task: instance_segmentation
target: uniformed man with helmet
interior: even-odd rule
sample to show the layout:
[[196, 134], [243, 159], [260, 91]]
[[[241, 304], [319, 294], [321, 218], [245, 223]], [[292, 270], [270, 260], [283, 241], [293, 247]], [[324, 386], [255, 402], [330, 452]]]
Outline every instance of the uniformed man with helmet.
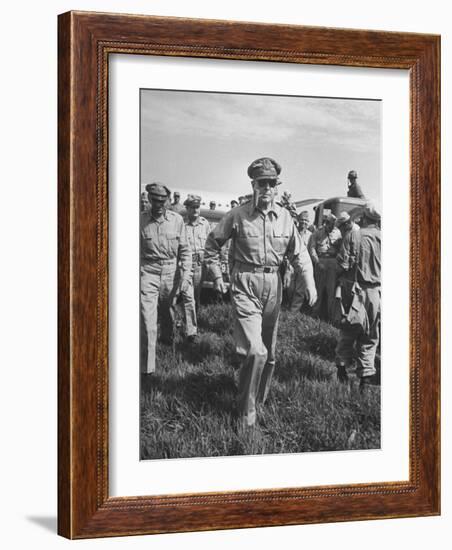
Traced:
[[[356, 360], [356, 374], [360, 379], [360, 388], [377, 383], [375, 359], [380, 337], [381, 270], [381, 217], [374, 207], [367, 207], [364, 211], [362, 218], [362, 228], [349, 233], [350, 237], [345, 246], [347, 250], [337, 256], [337, 266], [340, 274], [341, 294], [342, 306], [344, 310], [344, 317], [336, 350], [336, 362], [339, 380], [345, 383], [348, 379], [347, 368]], [[350, 249], [354, 250], [353, 254]]]
[[347, 177], [348, 181], [348, 185], [347, 196], [349, 197], [360, 198], [364, 199], [365, 197], [359, 184], [358, 183], [358, 173], [354, 170], [350, 170]]
[[192, 269], [188, 287], [180, 292], [183, 302], [186, 322], [187, 340], [194, 340], [197, 334], [197, 309], [199, 305], [202, 282], [205, 243], [210, 230], [210, 225], [206, 218], [200, 216], [200, 208], [202, 200], [200, 196], [189, 194], [187, 198], [184, 202], [187, 214], [185, 218], [186, 233], [192, 256]]
[[[160, 326], [161, 340], [167, 343], [172, 343], [174, 335], [173, 331], [175, 299], [178, 283], [180, 279], [180, 290], [186, 290], [190, 284], [192, 262], [190, 248], [187, 240], [185, 225], [182, 217], [167, 208], [167, 202], [170, 192], [168, 188], [159, 182], [146, 185], [150, 205], [150, 209], [141, 214], [140, 227], [140, 270], [141, 274], [140, 285], [141, 296], [142, 350], [141, 371], [145, 373], [153, 373], [155, 369], [155, 363], [158, 311], [160, 315]], [[176, 274], [179, 265], [179, 280]]]
[[253, 186], [253, 200], [230, 210], [208, 236], [205, 249], [205, 262], [215, 277], [215, 287], [221, 291], [225, 291], [220, 265], [220, 249], [228, 240], [232, 240], [233, 267], [231, 281], [231, 295], [234, 317], [234, 333], [237, 353], [242, 360], [237, 398], [238, 410], [243, 426], [254, 426], [256, 418], [256, 401], [265, 402], [275, 366], [275, 350], [282, 293], [282, 282], [279, 269], [285, 255], [304, 279], [308, 301], [311, 305], [317, 300], [311, 260], [306, 248], [302, 243], [290, 213], [275, 201], [281, 166], [271, 158], [266, 157], [255, 160], [247, 170]]

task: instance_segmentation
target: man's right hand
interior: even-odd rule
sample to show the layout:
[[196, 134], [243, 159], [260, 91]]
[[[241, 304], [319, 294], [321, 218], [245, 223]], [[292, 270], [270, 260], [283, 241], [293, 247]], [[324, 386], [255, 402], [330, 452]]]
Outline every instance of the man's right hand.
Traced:
[[220, 277], [216, 279], [214, 283], [214, 289], [224, 294], [227, 292], [227, 287], [225, 283], [224, 282], [222, 277]]

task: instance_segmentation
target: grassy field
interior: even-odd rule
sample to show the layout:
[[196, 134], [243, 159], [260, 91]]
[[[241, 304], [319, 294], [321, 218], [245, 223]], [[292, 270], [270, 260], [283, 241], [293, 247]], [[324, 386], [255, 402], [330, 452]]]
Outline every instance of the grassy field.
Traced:
[[238, 427], [234, 406], [238, 368], [234, 354], [231, 308], [229, 304], [212, 304], [201, 307], [199, 315], [200, 339], [195, 345], [187, 346], [179, 337], [173, 347], [158, 344], [157, 374], [142, 382], [141, 395], [141, 459], [196, 457], [380, 448], [380, 390], [375, 386], [361, 393], [355, 378], [349, 386], [337, 383], [334, 362], [334, 352], [338, 331], [330, 325], [300, 313], [295, 315], [282, 311], [278, 336], [276, 369], [267, 403], [258, 409], [258, 420], [255, 430], [244, 431]]

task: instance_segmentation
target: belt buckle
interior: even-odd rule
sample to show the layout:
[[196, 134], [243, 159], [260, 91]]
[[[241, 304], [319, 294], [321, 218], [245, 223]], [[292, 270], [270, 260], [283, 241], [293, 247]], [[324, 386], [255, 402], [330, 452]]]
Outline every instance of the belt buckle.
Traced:
[[271, 272], [271, 268], [269, 267], [264, 267], [263, 272], [265, 273], [269, 273]]

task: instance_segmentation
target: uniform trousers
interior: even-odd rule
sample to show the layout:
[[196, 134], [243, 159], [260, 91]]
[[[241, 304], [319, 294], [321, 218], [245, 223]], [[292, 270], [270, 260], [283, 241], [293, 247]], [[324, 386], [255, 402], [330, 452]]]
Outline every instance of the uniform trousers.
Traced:
[[[364, 330], [360, 325], [342, 326], [336, 349], [336, 361], [337, 365], [349, 366], [356, 359], [357, 364], [356, 375], [361, 378], [374, 375], [376, 373], [375, 362], [375, 358], [380, 336], [380, 302], [381, 298], [380, 287], [374, 288], [362, 288], [365, 308], [368, 319], [368, 329]], [[347, 310], [347, 292], [344, 296], [344, 285], [343, 288], [343, 295], [345, 298], [345, 306]]]
[[172, 341], [174, 334], [175, 297], [177, 288], [176, 267], [176, 261], [166, 263], [148, 263], [141, 266], [140, 292], [141, 296], [141, 322], [142, 326], [141, 335], [141, 372], [148, 373], [155, 372], [155, 365], [158, 313], [160, 317], [160, 329], [163, 340]]
[[318, 299], [313, 308], [313, 313], [318, 316], [326, 320], [333, 320], [334, 306], [336, 283], [336, 258], [321, 257], [316, 265], [315, 264], [314, 275]]
[[203, 273], [202, 260], [197, 261], [193, 261], [191, 275], [189, 281], [189, 285], [186, 290], [180, 292], [181, 296], [185, 315], [187, 336], [192, 336], [197, 334], [197, 316], [196, 312], [200, 302], [200, 296], [202, 285], [202, 277]]
[[256, 401], [264, 402], [267, 397], [275, 365], [275, 350], [278, 324], [282, 295], [282, 282], [278, 270], [269, 273], [246, 271], [242, 268], [233, 267], [231, 286], [231, 293], [234, 316], [234, 333], [237, 353], [242, 362], [239, 375], [239, 382], [237, 402], [239, 414], [246, 425], [250, 426], [255, 423], [256, 415]]

